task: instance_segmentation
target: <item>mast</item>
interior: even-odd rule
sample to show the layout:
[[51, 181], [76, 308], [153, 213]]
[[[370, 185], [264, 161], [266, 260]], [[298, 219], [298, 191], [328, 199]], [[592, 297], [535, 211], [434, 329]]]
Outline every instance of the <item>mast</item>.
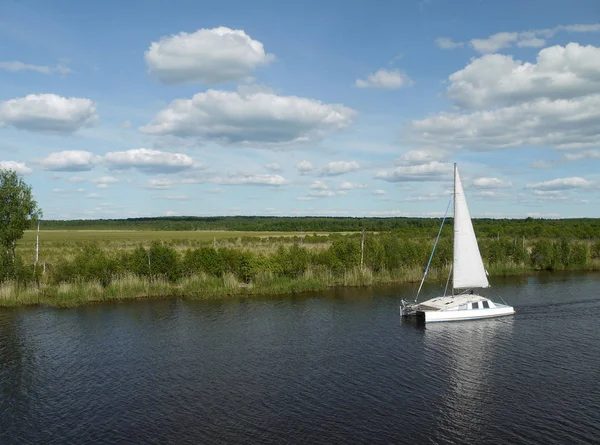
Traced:
[[[454, 163], [453, 188], [452, 201], [453, 199], [453, 227], [456, 222], [456, 185], [457, 167], [457, 163]], [[453, 257], [451, 269], [451, 275], [454, 270], [454, 251], [456, 248], [456, 235], [453, 229]], [[454, 296], [454, 280], [451, 291], [451, 295]], [[450, 280], [450, 273], [448, 278]]]

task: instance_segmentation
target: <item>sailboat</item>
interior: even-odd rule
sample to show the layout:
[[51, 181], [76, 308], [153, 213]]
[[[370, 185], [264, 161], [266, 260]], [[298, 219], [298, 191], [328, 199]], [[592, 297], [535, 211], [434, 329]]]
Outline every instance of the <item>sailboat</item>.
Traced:
[[454, 164], [454, 226], [452, 276], [452, 285], [451, 294], [438, 297], [418, 303], [418, 297], [429, 268], [443, 226], [444, 220], [441, 226], [415, 300], [402, 300], [400, 310], [402, 316], [409, 317], [414, 316], [426, 322], [435, 322], [472, 320], [511, 315], [515, 313], [514, 308], [504, 303], [494, 302], [489, 298], [478, 294], [474, 290], [490, 287], [487, 275], [478, 246], [462, 184], [456, 164]]

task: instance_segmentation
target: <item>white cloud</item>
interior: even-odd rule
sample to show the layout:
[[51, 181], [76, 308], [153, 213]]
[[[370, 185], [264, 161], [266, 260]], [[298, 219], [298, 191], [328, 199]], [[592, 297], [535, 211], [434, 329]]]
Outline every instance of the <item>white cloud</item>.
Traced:
[[355, 171], [360, 168], [360, 164], [355, 161], [333, 161], [335, 162], [330, 162], [323, 168], [322, 173], [323, 175], [332, 176], [340, 175]]
[[308, 195], [311, 197], [319, 198], [324, 197], [330, 197], [335, 196], [335, 192], [328, 190], [311, 190]]
[[50, 154], [39, 162], [43, 170], [50, 171], [66, 171], [70, 172], [87, 171], [91, 170], [101, 159], [101, 158], [88, 151], [74, 150], [66, 150], [68, 151], [55, 152]]
[[419, 121], [410, 121], [405, 130], [407, 139], [421, 146], [442, 147], [450, 149], [465, 148], [480, 150], [513, 147], [553, 147], [559, 149], [582, 149], [600, 146], [600, 129], [596, 124], [600, 119], [600, 94], [576, 99], [564, 100], [541, 99], [509, 107], [474, 112], [470, 114], [458, 113], [440, 113]]
[[600, 159], [600, 149], [590, 149], [586, 150], [576, 153], [569, 153], [564, 155], [564, 159], [568, 161], [573, 161], [587, 159]]
[[310, 185], [311, 190], [312, 189], [321, 190], [325, 190], [329, 188], [327, 184], [326, 184], [322, 181], [318, 180], [314, 182]]
[[20, 61], [6, 61], [4, 62], [0, 62], [0, 69], [5, 70], [10, 72], [31, 71], [40, 73], [45, 74], [50, 74], [57, 73], [65, 75], [71, 73], [71, 70], [63, 64], [59, 64], [53, 67], [47, 66], [43, 66], [31, 64], [24, 63]]
[[25, 165], [25, 163], [13, 161], [0, 161], [0, 170], [11, 170], [15, 172], [20, 175], [28, 174], [33, 172], [33, 170]]
[[109, 185], [105, 183], [99, 183], [98, 185], [97, 183], [97, 188], [104, 189], [108, 189], [109, 187]]
[[90, 199], [98, 199], [102, 196], [96, 193], [91, 193], [85, 196], [87, 197], [85, 198]]
[[67, 98], [52, 94], [32, 94], [22, 98], [8, 100], [0, 103], [0, 126], [4, 124], [11, 125], [16, 128], [35, 132], [58, 133], [72, 133], [82, 128], [94, 125], [98, 119], [94, 102], [84, 98]]
[[446, 95], [461, 107], [472, 109], [512, 105], [540, 98], [557, 99], [569, 99], [596, 93], [600, 90], [600, 48], [589, 45], [584, 47], [576, 43], [570, 43], [565, 46], [555, 46], [543, 49], [538, 54], [536, 63], [523, 62], [512, 57], [498, 54], [487, 55], [473, 60], [465, 68], [454, 73], [449, 77], [450, 83]]
[[398, 210], [384, 210], [382, 211], [368, 211], [363, 213], [367, 216], [378, 217], [388, 217], [403, 216], [407, 216], [407, 214]]
[[498, 188], [504, 188], [512, 186], [512, 183], [508, 182], [505, 182], [498, 178], [492, 177], [479, 177], [474, 180], [473, 183], [476, 187], [481, 188], [491, 189]]
[[445, 37], [442, 37], [435, 40], [435, 44], [441, 49], [447, 50], [459, 48], [464, 46], [464, 42], [457, 42], [453, 41], [453, 39]]
[[164, 190], [173, 188], [174, 184], [175, 186], [175, 181], [169, 179], [163, 178], [152, 178], [150, 179], [149, 179], [145, 188], [154, 189]]
[[546, 39], [553, 37], [555, 34], [562, 31], [583, 33], [586, 32], [600, 32], [600, 24], [590, 24], [588, 25], [559, 25], [553, 28], [545, 29], [533, 30], [522, 32], [501, 32], [484, 39], [472, 39], [469, 44], [477, 51], [481, 53], [493, 53], [503, 49], [511, 47], [515, 45], [519, 47], [543, 47], [546, 43]]
[[104, 157], [104, 161], [111, 169], [121, 170], [133, 168], [146, 173], [175, 173], [194, 168], [202, 168], [203, 165], [195, 162], [190, 156], [179, 153], [173, 153], [143, 148], [139, 148], [121, 152], [109, 152]]
[[151, 199], [163, 199], [173, 201], [185, 201], [190, 200], [190, 197], [186, 195], [156, 195], [151, 197], [153, 198]]
[[364, 184], [359, 184], [346, 181], [344, 181], [339, 185], [335, 187], [338, 190], [347, 190], [364, 189], [368, 188], [368, 185]]
[[596, 124], [600, 118], [600, 48], [572, 43], [564, 47], [556, 46], [540, 50], [536, 63], [526, 63], [501, 55], [488, 55], [471, 61], [467, 67], [451, 75], [447, 94], [458, 106], [475, 110], [471, 112], [457, 111], [440, 113], [421, 120], [410, 122], [405, 128], [406, 140], [422, 147], [457, 149], [464, 148], [480, 150], [513, 147], [538, 147], [575, 150], [596, 149], [600, 144], [600, 129]]
[[545, 169], [553, 167], [555, 163], [550, 161], [538, 160], [539, 161], [535, 161], [531, 162], [530, 166], [533, 168], [538, 169]]
[[219, 194], [224, 193], [224, 190], [220, 188], [215, 188], [211, 189], [205, 191], [208, 193], [215, 194]]
[[266, 165], [265, 166], [266, 169], [270, 171], [275, 171], [277, 172], [282, 170], [282, 168], [279, 163], [274, 162]]
[[378, 190], [374, 190], [372, 194], [375, 195], [380, 195], [378, 196], [386, 195], [386, 191], [381, 189], [376, 189]]
[[472, 39], [469, 44], [477, 51], [483, 53], [492, 53], [504, 48], [507, 48], [513, 45], [519, 39], [519, 34], [515, 32], [501, 32], [484, 39]]
[[367, 80], [357, 79], [354, 86], [361, 88], [398, 89], [413, 84], [413, 80], [404, 73], [398, 70], [390, 70], [380, 69], [375, 73], [368, 76]]
[[448, 163], [432, 162], [421, 164], [422, 165], [400, 166], [391, 171], [383, 171], [376, 173], [375, 178], [391, 182], [409, 182], [432, 181], [443, 181], [447, 180], [451, 177], [452, 169], [452, 164]]
[[124, 128], [131, 128], [132, 126], [132, 125], [131, 121], [127, 120], [126, 120], [120, 125]]
[[149, 124], [140, 128], [143, 133], [155, 135], [173, 135], [183, 137], [197, 137], [225, 144], [266, 145], [280, 145], [289, 143], [314, 141], [323, 138], [327, 133], [344, 128], [351, 124], [355, 111], [341, 105], [324, 104], [319, 101], [291, 96], [279, 96], [272, 93], [259, 92], [253, 93], [209, 90], [195, 95], [190, 100], [182, 99], [174, 100], [169, 106], [158, 113]]
[[302, 161], [296, 165], [296, 167], [298, 171], [301, 175], [309, 174], [311, 172], [315, 170], [315, 167], [308, 161], [304, 160]]
[[248, 80], [251, 74], [256, 68], [269, 62], [274, 59], [273, 55], [265, 53], [262, 43], [251, 38], [242, 30], [234, 30], [224, 27], [209, 29], [201, 29], [193, 33], [182, 32], [176, 35], [161, 38], [158, 42], [153, 42], [145, 53], [145, 59], [148, 65], [150, 73], [155, 74], [160, 81], [166, 84], [180, 84], [194, 82], [200, 82], [210, 84], [244, 81]]
[[534, 190], [543, 191], [555, 191], [575, 189], [582, 189], [594, 187], [594, 183], [583, 178], [579, 177], [571, 177], [569, 178], [560, 178], [543, 182], [537, 183], [527, 184], [525, 188]]
[[221, 177], [215, 178], [212, 182], [222, 185], [246, 185], [269, 186], [279, 186], [289, 183], [283, 176], [274, 174], [258, 174], [256, 175], [239, 173], [241, 174], [231, 174], [226, 177]]
[[116, 183], [121, 182], [116, 178], [112, 176], [102, 176], [104, 177], [100, 177], [92, 179], [91, 182], [96, 184], [101, 183], [107, 184], [112, 183]]
[[85, 180], [86, 179], [80, 176], [73, 176], [68, 179], [69, 182], [76, 183], [84, 182]]
[[446, 155], [445, 153], [439, 150], [413, 150], [405, 153], [398, 158], [394, 163], [401, 165], [416, 165], [435, 161], [439, 161], [445, 159]]

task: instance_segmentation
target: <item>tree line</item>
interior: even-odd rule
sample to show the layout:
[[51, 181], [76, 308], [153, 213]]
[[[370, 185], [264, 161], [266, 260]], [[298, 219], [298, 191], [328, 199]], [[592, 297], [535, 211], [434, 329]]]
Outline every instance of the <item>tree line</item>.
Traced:
[[[202, 230], [259, 231], [306, 232], [355, 232], [363, 230], [379, 232], [393, 232], [412, 237], [434, 237], [440, 224], [440, 218], [408, 218], [402, 217], [382, 218], [338, 217], [281, 217], [259, 216], [225, 216], [205, 217], [179, 216], [171, 217], [86, 220], [44, 220], [42, 224], [44, 229], [76, 230], [81, 229], [93, 230], [114, 229], [179, 231]], [[493, 237], [559, 238], [564, 237], [572, 239], [593, 239], [600, 238], [600, 219], [590, 218], [564, 219], [540, 219], [536, 218], [516, 219], [486, 219], [473, 219], [474, 225], [478, 238]], [[452, 217], [446, 221], [452, 224]]]

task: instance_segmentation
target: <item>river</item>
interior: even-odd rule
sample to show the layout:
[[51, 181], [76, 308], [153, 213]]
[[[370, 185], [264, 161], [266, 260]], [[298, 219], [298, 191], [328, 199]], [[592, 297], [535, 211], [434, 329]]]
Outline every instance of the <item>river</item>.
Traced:
[[[325, 294], [246, 301], [198, 302], [172, 299], [122, 302], [72, 309], [34, 308], [0, 309], [0, 443], [5, 444], [287, 444], [437, 444], [482, 443], [555, 444], [600, 443], [600, 274], [555, 274], [495, 279], [493, 291], [516, 308], [516, 316], [480, 321], [417, 325], [400, 321], [397, 295], [413, 295], [415, 285], [370, 289], [340, 289]], [[436, 295], [439, 286], [426, 286], [423, 299]]]

